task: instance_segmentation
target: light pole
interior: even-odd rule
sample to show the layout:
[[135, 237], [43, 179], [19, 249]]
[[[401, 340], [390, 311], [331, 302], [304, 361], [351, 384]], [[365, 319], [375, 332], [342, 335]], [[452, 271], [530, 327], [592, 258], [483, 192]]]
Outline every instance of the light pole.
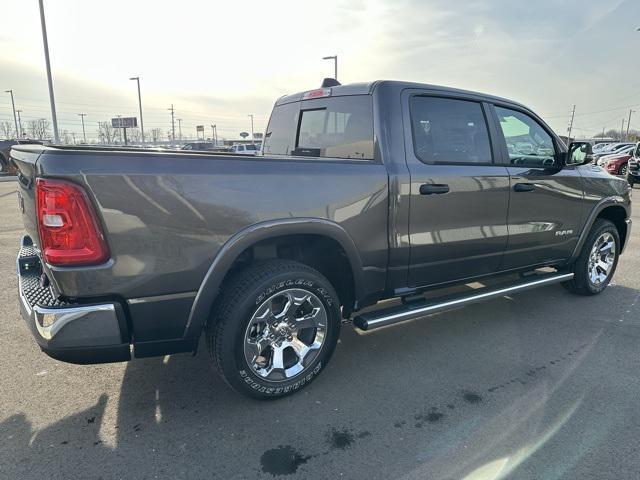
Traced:
[[181, 125], [182, 119], [176, 119], [177, 123], [178, 121], [179, 131], [179, 140], [182, 141]]
[[84, 113], [79, 113], [81, 114], [77, 114], [81, 117], [82, 124], [83, 140], [83, 141], [86, 145], [86, 135], [85, 130], [84, 117], [87, 115]]
[[626, 136], [627, 142], [629, 139], [629, 134], [630, 124], [632, 113], [635, 113], [635, 111], [630, 109], [629, 114], [629, 116], [626, 129]]
[[324, 60], [333, 60], [334, 62], [334, 78], [337, 82], [338, 78], [337, 74], [338, 68], [338, 56], [336, 55], [332, 55], [334, 56], [328, 56], [321, 58]]
[[171, 107], [166, 110], [169, 110], [171, 112], [172, 132], [172, 142], [175, 142], [175, 122], [174, 115], [175, 113], [173, 104], [171, 104]]
[[252, 144], [254, 144], [255, 143], [254, 138], [254, 115], [252, 114], [250, 114], [247, 116], [251, 118], [251, 132]]
[[49, 92], [51, 111], [53, 128], [54, 138], [54, 143], [59, 143], [57, 119], [54, 94], [51, 71], [47, 36], [43, 0], [39, 0], [40, 15], [44, 50]]
[[138, 96], [139, 106], [140, 122], [142, 143], [144, 146], [145, 142], [144, 126], [143, 121], [142, 106], [141, 99], [140, 78], [138, 77], [131, 77], [130, 80], [135, 80], [137, 83]]
[[19, 138], [18, 122], [17, 121], [16, 112], [13, 94], [13, 89], [5, 91], [5, 93], [10, 93], [12, 105], [14, 120], [16, 132], [16, 137]]
[[18, 121], [18, 126], [19, 128], [18, 137], [21, 138], [23, 137], [23, 131], [21, 123], [21, 115], [22, 110], [18, 109], [16, 110]]

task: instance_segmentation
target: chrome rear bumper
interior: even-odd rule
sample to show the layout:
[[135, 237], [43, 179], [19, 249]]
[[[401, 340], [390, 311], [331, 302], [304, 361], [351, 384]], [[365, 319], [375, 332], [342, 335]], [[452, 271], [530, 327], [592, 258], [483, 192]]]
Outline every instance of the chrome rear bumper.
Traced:
[[42, 282], [43, 277], [39, 256], [30, 238], [26, 235], [22, 241], [21, 249], [17, 259], [17, 270], [19, 282], [19, 294], [21, 314], [42, 350], [54, 358], [74, 363], [97, 363], [130, 360], [130, 350], [124, 313], [118, 303], [105, 302], [86, 304], [65, 302], [54, 296], [49, 286]]

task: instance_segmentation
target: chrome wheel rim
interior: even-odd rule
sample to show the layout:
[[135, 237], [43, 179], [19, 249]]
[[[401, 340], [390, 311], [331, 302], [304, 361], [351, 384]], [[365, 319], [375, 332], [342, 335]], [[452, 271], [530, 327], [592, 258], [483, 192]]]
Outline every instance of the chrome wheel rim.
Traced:
[[626, 165], [621, 168], [621, 175], [626, 175], [627, 171], [627, 167]]
[[300, 289], [288, 289], [271, 296], [256, 309], [246, 329], [243, 342], [245, 360], [253, 372], [264, 380], [274, 382], [286, 381], [304, 373], [317, 357], [323, 347], [327, 331], [327, 312], [324, 305], [316, 295], [308, 291]]
[[616, 246], [614, 237], [611, 233], [606, 232], [598, 237], [592, 248], [589, 259], [588, 266], [588, 270], [590, 282], [595, 286], [600, 286], [609, 278], [614, 266], [616, 255]]

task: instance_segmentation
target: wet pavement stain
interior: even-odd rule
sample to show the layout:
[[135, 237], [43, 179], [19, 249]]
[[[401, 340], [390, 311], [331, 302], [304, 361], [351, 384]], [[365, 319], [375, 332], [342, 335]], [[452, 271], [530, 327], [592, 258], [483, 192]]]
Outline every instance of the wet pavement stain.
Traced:
[[296, 473], [299, 467], [307, 462], [313, 456], [304, 456], [290, 446], [281, 446], [264, 452], [260, 459], [262, 471], [270, 474], [274, 476], [289, 475]]
[[396, 422], [394, 425], [395, 428], [402, 428], [406, 423], [407, 422], [403, 420], [403, 421]]
[[343, 450], [352, 445], [354, 441], [354, 437], [352, 433], [346, 429], [341, 430], [333, 430], [326, 436], [328, 437], [327, 442], [331, 448], [336, 449], [341, 449]]
[[482, 401], [482, 397], [478, 394], [474, 392], [470, 391], [468, 391], [463, 394], [463, 398], [467, 403], [474, 404], [480, 403]]
[[437, 411], [437, 407], [432, 407], [430, 412], [422, 414], [417, 414], [413, 416], [416, 421], [414, 426], [417, 428], [421, 428], [426, 423], [436, 423], [440, 421], [444, 418], [444, 414]]

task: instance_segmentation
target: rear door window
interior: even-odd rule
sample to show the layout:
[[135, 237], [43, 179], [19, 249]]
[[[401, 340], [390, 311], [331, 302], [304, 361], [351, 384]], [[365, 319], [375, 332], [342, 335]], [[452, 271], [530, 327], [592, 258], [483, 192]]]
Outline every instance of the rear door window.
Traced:
[[423, 96], [416, 96], [411, 99], [411, 118], [415, 155], [423, 162], [429, 164], [491, 164], [493, 160], [489, 135], [487, 125], [481, 104], [477, 102], [457, 99]]

